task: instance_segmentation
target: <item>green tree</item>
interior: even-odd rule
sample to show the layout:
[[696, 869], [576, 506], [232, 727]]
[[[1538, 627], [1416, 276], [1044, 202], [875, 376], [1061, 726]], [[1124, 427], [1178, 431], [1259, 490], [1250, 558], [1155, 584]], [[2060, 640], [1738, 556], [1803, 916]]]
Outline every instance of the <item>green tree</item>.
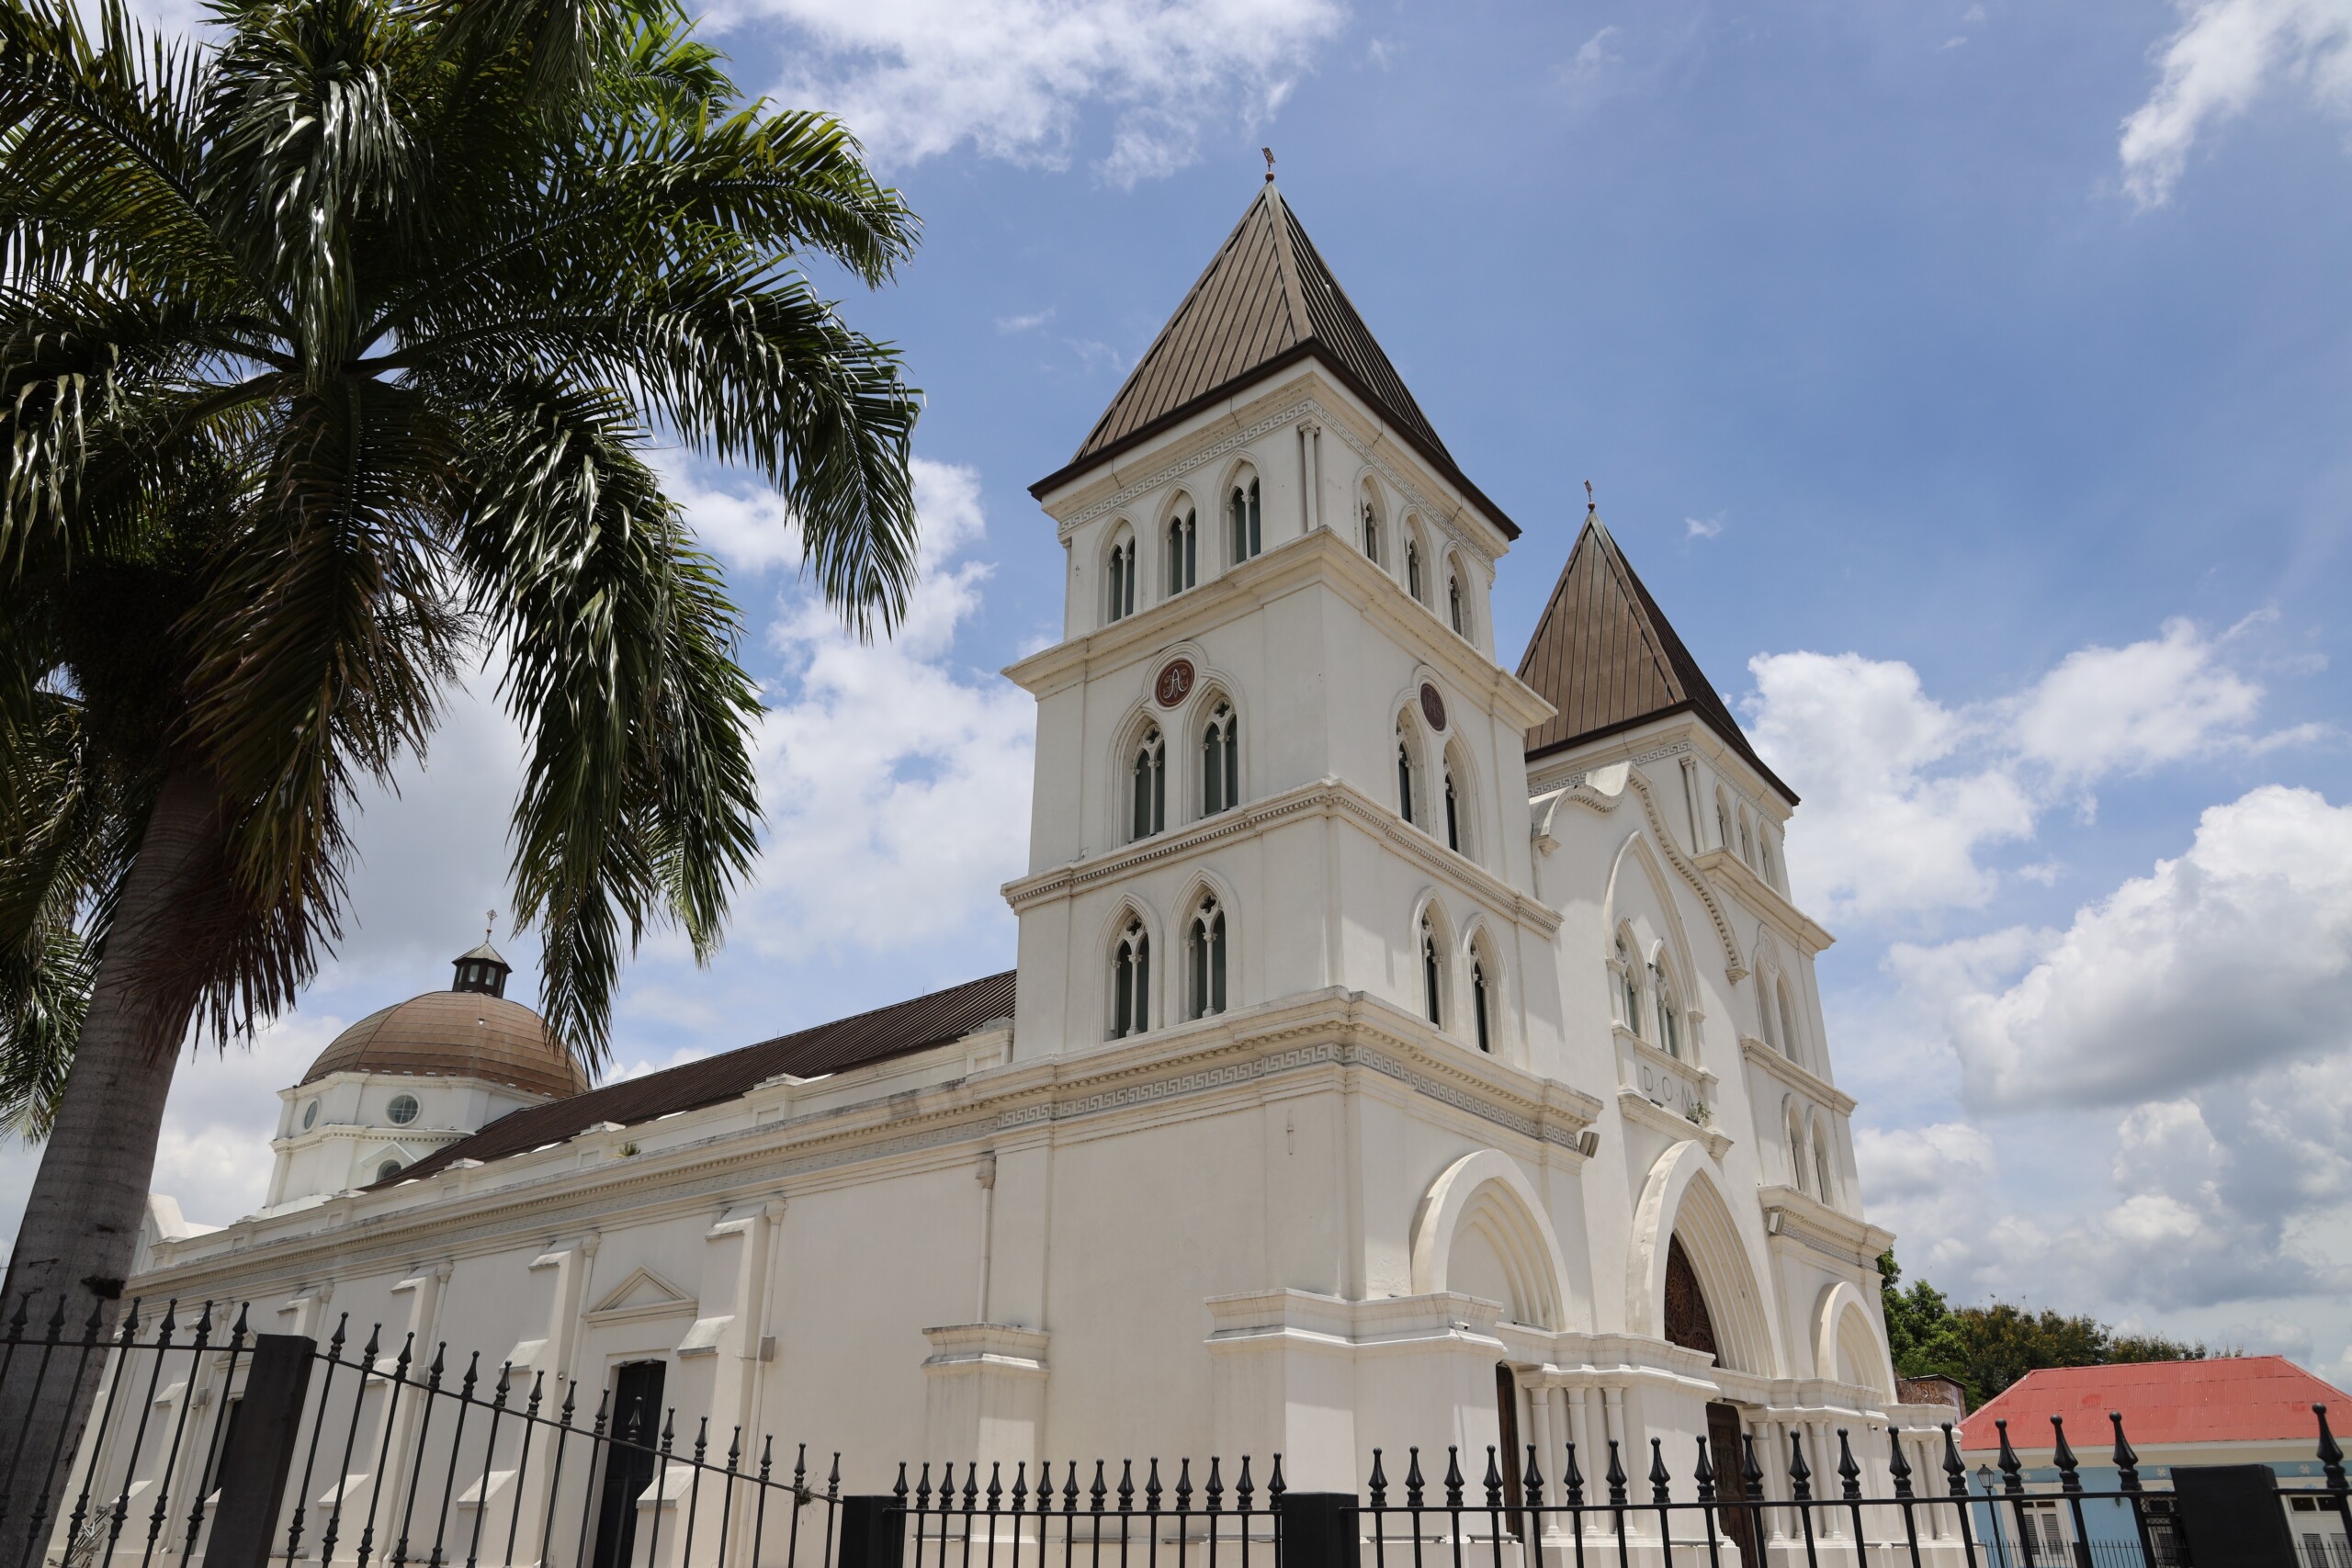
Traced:
[[[657, 441], [760, 469], [788, 499], [808, 574], [856, 630], [888, 629], [902, 612], [917, 558], [908, 449], [918, 406], [892, 349], [852, 330], [797, 266], [808, 254], [876, 287], [913, 252], [918, 223], [834, 121], [747, 102], [662, 0], [216, 0], [210, 42], [146, 37], [111, 0], [86, 21], [68, 0], [0, 0], [0, 577], [10, 598], [0, 646], [0, 1061], [17, 1075], [1, 1108], [50, 1139], [8, 1268], [7, 1300], [62, 1301], [70, 1328], [109, 1311], [129, 1269], [174, 1066], [190, 1038], [226, 1042], [288, 1006], [341, 927], [350, 820], [360, 789], [424, 748], [462, 664], [488, 659], [527, 748], [511, 831], [514, 906], [544, 940], [542, 1010], [591, 1065], [602, 1062], [616, 969], [650, 927], [674, 921], [707, 957], [757, 843], [752, 685], [735, 660], [740, 620], [647, 457]], [[0, 1387], [0, 1430], [33, 1452], [71, 1448], [82, 1415], [21, 1376]], [[9, 1531], [24, 1529], [25, 1498], [4, 1497]]]
[[2204, 1344], [2174, 1341], [2158, 1335], [2119, 1335], [2092, 1316], [2063, 1314], [2048, 1308], [2035, 1312], [1996, 1300], [1984, 1306], [1950, 1307], [1945, 1297], [1923, 1279], [1902, 1290], [1902, 1270], [1891, 1252], [1881, 1255], [1882, 1298], [1894, 1367], [1900, 1376], [1947, 1375], [1961, 1382], [1973, 1405], [1992, 1399], [2031, 1370], [2142, 1361], [2204, 1359], [2209, 1353]]

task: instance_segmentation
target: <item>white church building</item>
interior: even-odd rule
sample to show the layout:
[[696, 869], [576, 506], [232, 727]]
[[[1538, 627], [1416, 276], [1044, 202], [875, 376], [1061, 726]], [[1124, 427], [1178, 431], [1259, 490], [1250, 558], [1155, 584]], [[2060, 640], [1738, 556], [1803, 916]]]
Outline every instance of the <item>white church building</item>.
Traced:
[[[1686, 1478], [1697, 1435], [1753, 1433], [1759, 1451], [1834, 1466], [1840, 1427], [1872, 1476], [1884, 1476], [1891, 1427], [1917, 1433], [1951, 1412], [1897, 1404], [1873, 1262], [1893, 1237], [1866, 1222], [1814, 974], [1830, 936], [1791, 901], [1781, 839], [1797, 798], [1759, 759], [1598, 516], [1589, 515], [1516, 669], [1494, 647], [1489, 590], [1521, 529], [1462, 472], [1272, 183], [1268, 182], [1068, 465], [1032, 488], [1067, 552], [1064, 637], [1005, 672], [1039, 705], [1027, 871], [1003, 889], [1019, 924], [1012, 970], [602, 1089], [503, 990], [507, 966], [487, 944], [458, 960], [455, 985], [354, 1024], [282, 1098], [267, 1207], [221, 1230], [190, 1226], [158, 1196], [130, 1291], [141, 1297], [251, 1301], [255, 1329], [324, 1337], [340, 1317], [598, 1392], [626, 1375], [684, 1414], [840, 1453], [848, 1490], [887, 1488], [899, 1461], [1281, 1454], [1295, 1490], [1355, 1490], [1374, 1448], [1577, 1447], [1591, 1475], [1613, 1438], [1640, 1485], [1655, 1436]], [[1912, 1436], [1914, 1469], [1939, 1474], [1940, 1442]]]

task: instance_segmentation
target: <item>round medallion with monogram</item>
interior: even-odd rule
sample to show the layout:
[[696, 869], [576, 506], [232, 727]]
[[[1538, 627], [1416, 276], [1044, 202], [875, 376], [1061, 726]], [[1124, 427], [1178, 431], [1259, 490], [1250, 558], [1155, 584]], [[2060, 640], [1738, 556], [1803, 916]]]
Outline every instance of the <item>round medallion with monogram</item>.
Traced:
[[1195, 680], [1195, 671], [1191, 660], [1180, 657], [1169, 661], [1160, 671], [1156, 679], [1154, 689], [1156, 700], [1162, 707], [1174, 707], [1182, 702], [1193, 690]]
[[1442, 731], [1446, 728], [1447, 716], [1442, 697], [1433, 684], [1424, 682], [1419, 689], [1419, 701], [1424, 716], [1433, 730]]

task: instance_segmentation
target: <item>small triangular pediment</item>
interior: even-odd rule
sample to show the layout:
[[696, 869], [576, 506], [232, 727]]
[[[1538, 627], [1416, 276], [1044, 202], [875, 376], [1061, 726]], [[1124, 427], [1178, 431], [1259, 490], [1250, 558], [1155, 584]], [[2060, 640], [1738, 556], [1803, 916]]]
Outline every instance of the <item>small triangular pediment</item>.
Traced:
[[696, 1302], [680, 1288], [650, 1269], [639, 1267], [603, 1298], [587, 1315], [592, 1318], [633, 1317], [695, 1312]]
[[1532, 759], [1677, 712], [1690, 712], [1710, 727], [1766, 781], [1794, 805], [1797, 797], [1758, 756], [1727, 705], [1708, 680], [1597, 514], [1589, 516], [1525, 650], [1517, 674], [1557, 711], [1526, 734], [1526, 753]]

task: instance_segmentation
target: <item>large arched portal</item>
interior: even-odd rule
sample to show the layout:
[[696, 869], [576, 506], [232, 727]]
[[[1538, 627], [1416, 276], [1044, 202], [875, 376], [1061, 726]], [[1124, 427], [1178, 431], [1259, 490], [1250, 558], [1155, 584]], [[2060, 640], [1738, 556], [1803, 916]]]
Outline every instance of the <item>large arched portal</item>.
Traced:
[[[1767, 1377], [1780, 1375], [1781, 1359], [1759, 1281], [1765, 1275], [1759, 1252], [1736, 1221], [1703, 1148], [1693, 1140], [1668, 1148], [1653, 1166], [1637, 1203], [1627, 1280], [1626, 1322], [1631, 1331], [1711, 1351], [1717, 1364], [1728, 1370]], [[1709, 1346], [1693, 1343], [1702, 1325]]]

